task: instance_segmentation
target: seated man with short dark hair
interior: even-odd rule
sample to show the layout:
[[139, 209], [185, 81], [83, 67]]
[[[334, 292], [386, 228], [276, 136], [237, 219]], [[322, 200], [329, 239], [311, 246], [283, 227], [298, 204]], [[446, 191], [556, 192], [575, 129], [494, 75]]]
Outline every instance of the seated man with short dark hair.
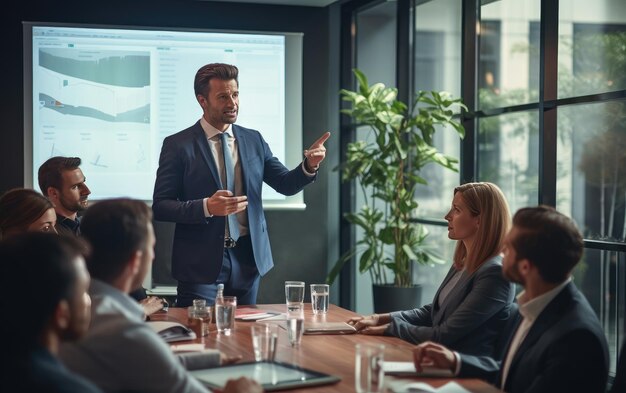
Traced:
[[82, 254], [84, 249], [76, 239], [61, 237], [55, 234], [35, 233], [18, 234], [0, 244], [0, 286], [5, 292], [5, 296], [0, 297], [0, 309], [6, 318], [0, 325], [0, 334], [3, 338], [0, 392], [98, 393], [102, 391], [89, 381], [67, 370], [56, 357], [60, 343], [65, 340], [75, 340], [83, 336], [89, 326], [91, 301], [87, 293], [90, 280]]
[[422, 364], [432, 362], [437, 367], [450, 369], [461, 377], [478, 377], [486, 379], [496, 376], [496, 386], [509, 393], [538, 392], [560, 392], [603, 393], [606, 388], [609, 364], [607, 342], [597, 317], [584, 296], [571, 281], [571, 272], [582, 256], [583, 250], [582, 236], [572, 220], [551, 207], [539, 206], [520, 209], [513, 218], [513, 227], [505, 241], [503, 272], [508, 279], [525, 287], [518, 297], [520, 320], [514, 328], [502, 362], [497, 362], [490, 357], [469, 355], [456, 353], [438, 344], [430, 342], [420, 344], [414, 350], [414, 360], [417, 371], [421, 371]]
[[77, 214], [84, 211], [88, 206], [88, 197], [91, 192], [85, 183], [86, 179], [82, 171], [79, 167], [82, 160], [78, 157], [65, 157], [57, 156], [50, 158], [39, 167], [38, 172], [38, 180], [41, 191], [44, 196], [48, 197], [53, 204], [57, 215], [56, 229], [59, 234], [70, 235], [80, 235], [80, 219]]

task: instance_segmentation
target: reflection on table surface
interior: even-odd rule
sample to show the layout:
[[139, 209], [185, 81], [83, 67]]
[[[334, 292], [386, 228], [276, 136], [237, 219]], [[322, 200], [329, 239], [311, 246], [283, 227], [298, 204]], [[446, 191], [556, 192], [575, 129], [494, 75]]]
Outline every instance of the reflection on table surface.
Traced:
[[[372, 342], [385, 345], [385, 361], [411, 361], [413, 345], [395, 337], [371, 336], [356, 334], [316, 335], [304, 335], [299, 347], [290, 347], [283, 321], [274, 319], [265, 321], [236, 321], [234, 330], [230, 336], [218, 334], [213, 321], [208, 336], [196, 339], [192, 342], [204, 344], [208, 348], [216, 348], [228, 356], [242, 355], [241, 362], [254, 362], [254, 356], [250, 328], [254, 323], [273, 323], [281, 325], [279, 335], [275, 361], [292, 364], [305, 368], [339, 377], [341, 381], [335, 384], [291, 390], [299, 392], [355, 392], [354, 383], [355, 345], [359, 343]], [[441, 387], [452, 380], [471, 392], [480, 393], [494, 393], [500, 391], [486, 382], [476, 379], [422, 378], [402, 378], [402, 380], [426, 383], [433, 387]], [[342, 322], [358, 314], [331, 304], [327, 314], [313, 315], [310, 303], [306, 303], [304, 314], [305, 322]], [[187, 325], [187, 310], [183, 308], [171, 308], [166, 312], [161, 312], [151, 315], [151, 320], [165, 320], [174, 321]], [[281, 312], [286, 312], [286, 307], [283, 303], [282, 304], [256, 305], [257, 309]], [[398, 380], [398, 378], [385, 376], [387, 382]], [[186, 343], [179, 341], [178, 345]], [[238, 306], [242, 308], [251, 306]]]

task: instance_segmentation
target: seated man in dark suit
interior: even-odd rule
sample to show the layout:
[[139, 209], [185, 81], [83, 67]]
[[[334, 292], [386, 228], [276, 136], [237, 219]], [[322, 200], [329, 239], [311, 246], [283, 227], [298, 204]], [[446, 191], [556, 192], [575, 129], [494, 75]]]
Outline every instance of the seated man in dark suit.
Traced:
[[448, 368], [461, 377], [477, 377], [488, 379], [496, 376], [496, 386], [510, 393], [533, 392], [563, 392], [600, 393], [605, 391], [609, 366], [607, 342], [598, 319], [583, 294], [579, 292], [571, 279], [571, 272], [582, 256], [583, 250], [582, 236], [571, 219], [547, 206], [520, 209], [514, 216], [512, 229], [505, 240], [503, 272], [508, 279], [522, 285], [525, 289], [517, 296], [520, 317], [510, 334], [510, 339], [502, 363], [486, 356], [474, 356], [456, 353], [438, 344], [429, 342], [418, 345], [414, 351], [414, 360], [417, 370], [421, 372], [422, 364], [431, 362], [438, 367]]
[[86, 333], [90, 320], [91, 301], [87, 293], [90, 280], [82, 254], [82, 248], [76, 239], [41, 233], [21, 234], [4, 241], [0, 246], [0, 285], [7, 295], [0, 297], [1, 310], [8, 319], [1, 324], [0, 333], [4, 339], [1, 354], [2, 360], [0, 391], [24, 392], [79, 393], [97, 393], [101, 390], [85, 379], [67, 370], [56, 357], [61, 340], [76, 340]]

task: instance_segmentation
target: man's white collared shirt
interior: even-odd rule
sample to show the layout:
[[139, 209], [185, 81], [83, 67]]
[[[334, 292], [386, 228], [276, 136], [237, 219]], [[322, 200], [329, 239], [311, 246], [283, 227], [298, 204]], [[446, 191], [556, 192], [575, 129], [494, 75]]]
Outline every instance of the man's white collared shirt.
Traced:
[[524, 340], [535, 321], [548, 304], [554, 299], [571, 280], [571, 276], [558, 286], [547, 292], [533, 299], [525, 301], [525, 291], [523, 291], [517, 296], [517, 300], [519, 307], [519, 311], [523, 319], [512, 340], [507, 353], [502, 369], [502, 375], [501, 388], [504, 388], [512, 361], [519, 347]]

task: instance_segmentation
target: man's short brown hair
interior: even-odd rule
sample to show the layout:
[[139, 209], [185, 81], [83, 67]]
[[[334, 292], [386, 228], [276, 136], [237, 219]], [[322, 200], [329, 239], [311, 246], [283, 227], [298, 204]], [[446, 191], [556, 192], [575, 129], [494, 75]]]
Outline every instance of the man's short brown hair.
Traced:
[[59, 190], [62, 188], [62, 172], [77, 169], [81, 164], [81, 159], [78, 157], [67, 157], [57, 156], [49, 159], [40, 166], [38, 172], [38, 182], [42, 193], [46, 196], [48, 195], [47, 191], [50, 186]]
[[538, 269], [539, 273], [544, 280], [551, 283], [559, 283], [565, 280], [582, 257], [584, 247], [582, 235], [573, 220], [549, 206], [539, 205], [541, 206], [523, 208], [517, 211], [513, 218], [513, 226], [518, 229], [518, 235], [511, 242], [516, 254], [517, 260], [527, 259]]
[[215, 78], [226, 81], [230, 80], [234, 80], [238, 83], [238, 69], [236, 66], [222, 63], [212, 63], [201, 67], [197, 72], [194, 81], [194, 91], [196, 96], [201, 95], [199, 96], [207, 97], [209, 90], [209, 86], [210, 80]]
[[109, 283], [120, 275], [128, 262], [137, 251], [142, 251], [151, 246], [148, 242], [149, 238], [148, 224], [152, 222], [152, 212], [145, 202], [127, 198], [118, 198], [100, 201], [87, 209], [81, 222], [81, 231], [83, 238], [89, 242], [91, 249], [91, 254], [87, 259], [87, 266], [92, 277]]

